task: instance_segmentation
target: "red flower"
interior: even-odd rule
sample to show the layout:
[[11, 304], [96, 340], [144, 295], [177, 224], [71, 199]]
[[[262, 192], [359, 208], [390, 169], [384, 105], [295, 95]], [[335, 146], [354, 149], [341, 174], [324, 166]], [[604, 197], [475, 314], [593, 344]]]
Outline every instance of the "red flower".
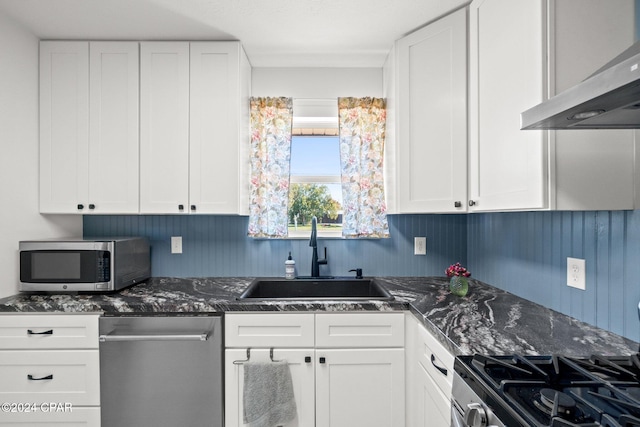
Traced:
[[458, 262], [446, 268], [445, 272], [448, 278], [449, 277], [458, 276], [469, 277], [472, 275], [471, 274], [466, 268], [461, 266], [462, 265]]

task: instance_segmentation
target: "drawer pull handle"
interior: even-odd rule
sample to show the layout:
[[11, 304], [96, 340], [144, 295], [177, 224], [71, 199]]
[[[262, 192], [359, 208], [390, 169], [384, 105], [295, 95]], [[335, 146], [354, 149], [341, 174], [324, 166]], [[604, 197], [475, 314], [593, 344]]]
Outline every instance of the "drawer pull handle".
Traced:
[[51, 373], [50, 375], [39, 378], [35, 378], [33, 375], [29, 374], [27, 375], [28, 379], [32, 381], [52, 380], [53, 380], [53, 376]]
[[435, 358], [434, 354], [431, 354], [431, 362], [434, 367], [440, 371], [443, 375], [447, 376], [448, 372], [447, 369], [440, 367], [435, 363]]
[[53, 335], [53, 330], [51, 329], [46, 331], [40, 332], [34, 332], [33, 330], [29, 329], [27, 331], [28, 335]]
[[325, 357], [320, 357], [319, 359], [319, 363], [321, 364], [325, 364], [326, 360]]

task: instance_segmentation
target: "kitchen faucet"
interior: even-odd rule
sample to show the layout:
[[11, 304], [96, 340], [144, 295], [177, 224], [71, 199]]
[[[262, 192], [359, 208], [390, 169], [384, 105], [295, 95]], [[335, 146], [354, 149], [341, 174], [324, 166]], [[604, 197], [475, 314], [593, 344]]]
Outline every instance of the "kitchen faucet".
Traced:
[[326, 246], [325, 249], [325, 259], [318, 260], [317, 245], [317, 218], [314, 216], [311, 223], [311, 235], [310, 239], [309, 246], [313, 248], [312, 259], [311, 273], [311, 277], [315, 278], [319, 278], [319, 264], [327, 265], [326, 252]]

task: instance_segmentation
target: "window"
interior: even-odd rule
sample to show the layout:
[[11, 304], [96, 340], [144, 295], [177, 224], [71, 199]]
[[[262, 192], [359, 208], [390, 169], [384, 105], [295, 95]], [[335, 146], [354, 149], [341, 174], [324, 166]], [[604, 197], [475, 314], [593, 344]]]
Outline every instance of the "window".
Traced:
[[342, 197], [339, 142], [338, 136], [311, 136], [297, 135], [292, 137], [291, 150], [289, 204], [288, 208], [289, 216], [288, 236], [293, 238], [310, 237], [311, 218], [316, 215], [318, 222], [318, 236], [323, 237], [342, 237]]
[[338, 130], [338, 118], [337, 99], [293, 99], [293, 127], [291, 145], [290, 172], [290, 183], [288, 213], [289, 218], [288, 237], [293, 238], [306, 238], [310, 237], [311, 218], [316, 215], [318, 222], [318, 237], [342, 237], [342, 199], [340, 153]]
[[[336, 223], [342, 223], [340, 235], [347, 238], [389, 238], [384, 191], [383, 170], [382, 166], [386, 112], [384, 98], [339, 98], [338, 102], [325, 100], [303, 100], [298, 103], [304, 112], [292, 114], [297, 101], [290, 98], [275, 98], [251, 98], [251, 180], [248, 235], [252, 237], [282, 238], [286, 236], [306, 237], [312, 217], [319, 217], [321, 226], [319, 233], [326, 236], [338, 234], [340, 227]], [[338, 108], [340, 112], [340, 139], [338, 135]], [[345, 200], [340, 202], [341, 192]], [[294, 230], [289, 234], [290, 224]]]

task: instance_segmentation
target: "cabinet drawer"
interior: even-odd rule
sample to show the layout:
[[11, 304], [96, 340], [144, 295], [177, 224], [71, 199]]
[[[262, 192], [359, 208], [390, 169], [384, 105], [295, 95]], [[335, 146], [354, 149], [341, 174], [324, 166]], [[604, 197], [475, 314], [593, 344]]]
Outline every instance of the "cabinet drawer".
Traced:
[[298, 314], [281, 313], [276, 314], [225, 314], [225, 347], [314, 347], [314, 313]]
[[89, 349], [98, 348], [98, 321], [99, 315], [95, 314], [89, 315], [59, 315], [1, 315], [0, 320], [0, 349], [57, 349], [80, 348]]
[[450, 396], [452, 387], [453, 367], [455, 357], [450, 353], [446, 349], [442, 344], [421, 325], [419, 325], [417, 341], [418, 359], [420, 363], [438, 386], [445, 396]]
[[14, 427], [18, 426], [33, 427], [62, 426], [85, 427], [100, 427], [100, 408], [96, 407], [74, 407], [70, 410], [65, 410], [64, 407], [51, 408], [48, 404], [43, 407], [36, 405], [37, 411], [31, 412], [3, 412], [0, 421], [0, 427], [10, 426]]
[[84, 406], [100, 406], [99, 385], [99, 350], [61, 350], [53, 351], [43, 350], [41, 351], [0, 351], [0, 402], [16, 402], [18, 395], [20, 402], [39, 403], [45, 402], [66, 403]]
[[330, 314], [316, 314], [316, 348], [341, 347], [355, 348], [360, 347], [404, 347], [404, 313], [330, 313]]

